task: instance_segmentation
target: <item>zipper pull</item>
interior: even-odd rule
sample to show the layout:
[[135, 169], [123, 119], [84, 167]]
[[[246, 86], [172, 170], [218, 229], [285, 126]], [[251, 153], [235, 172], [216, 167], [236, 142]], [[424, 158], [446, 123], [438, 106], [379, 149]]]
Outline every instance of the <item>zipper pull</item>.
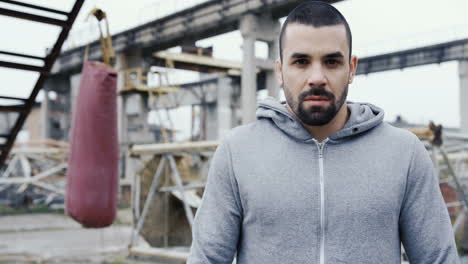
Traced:
[[319, 157], [322, 158], [323, 154], [323, 143], [318, 143], [319, 151]]

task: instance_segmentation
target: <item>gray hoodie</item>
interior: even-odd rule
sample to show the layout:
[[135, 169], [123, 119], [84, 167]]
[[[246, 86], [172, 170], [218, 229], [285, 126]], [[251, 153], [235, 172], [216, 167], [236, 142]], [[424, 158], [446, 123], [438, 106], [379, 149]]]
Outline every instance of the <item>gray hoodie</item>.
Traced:
[[351, 114], [344, 128], [330, 136], [321, 143], [317, 142], [293, 115], [288, 112], [284, 105], [272, 99], [268, 99], [259, 104], [256, 122], [233, 129], [218, 148], [213, 158], [202, 203], [196, 215], [193, 230], [193, 241], [188, 264], [212, 264], [231, 263], [237, 252], [237, 264], [303, 264], [307, 263], [390, 264], [400, 263], [400, 250], [402, 241], [411, 264], [459, 263], [453, 233], [448, 215], [429, 156], [422, 143], [412, 134], [383, 122], [383, 110], [369, 104], [347, 103]]

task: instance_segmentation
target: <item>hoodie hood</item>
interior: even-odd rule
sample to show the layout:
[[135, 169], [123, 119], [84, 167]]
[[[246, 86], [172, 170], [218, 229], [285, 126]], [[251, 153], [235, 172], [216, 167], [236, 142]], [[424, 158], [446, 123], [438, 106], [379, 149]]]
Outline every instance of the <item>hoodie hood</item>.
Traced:
[[[383, 110], [369, 103], [356, 103], [347, 101], [348, 107], [350, 111], [350, 115], [348, 120], [342, 129], [329, 136], [330, 140], [337, 141], [361, 134], [377, 126], [383, 122], [384, 112]], [[285, 103], [281, 103], [273, 98], [269, 97], [259, 103], [256, 113], [257, 119], [269, 119], [280, 129], [285, 133], [294, 138], [301, 141], [305, 141], [313, 138], [297, 118], [287, 110]]]

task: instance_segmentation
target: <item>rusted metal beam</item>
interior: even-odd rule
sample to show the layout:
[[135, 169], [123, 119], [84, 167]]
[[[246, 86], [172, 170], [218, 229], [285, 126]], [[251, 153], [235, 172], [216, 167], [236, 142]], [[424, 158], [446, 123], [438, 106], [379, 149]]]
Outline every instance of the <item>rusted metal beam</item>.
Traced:
[[67, 21], [62, 20], [33, 14], [14, 10], [12, 10], [4, 8], [0, 8], [0, 15], [8, 16], [37, 22], [54, 25], [64, 27], [68, 27], [68, 25]]
[[[151, 61], [154, 66], [168, 67], [166, 62], [170, 61], [173, 65], [175, 69], [181, 69], [212, 73], [213, 72], [226, 72], [230, 75], [240, 75], [242, 66], [241, 62], [221, 59], [211, 57], [185, 53], [177, 53], [165, 51], [162, 51], [154, 53]], [[264, 71], [274, 71], [274, 60], [256, 59], [255, 64], [257, 72]]]
[[26, 110], [26, 106], [24, 105], [0, 105], [0, 112], [24, 112]]
[[47, 72], [45, 68], [43, 67], [25, 64], [10, 62], [4, 61], [0, 61], [0, 67], [3, 67], [17, 69], [29, 71], [31, 71], [43, 73]]
[[4, 51], [0, 51], [0, 54], [6, 55], [19, 57], [33, 59], [40, 60], [44, 61], [45, 59], [45, 58], [32, 55], [22, 54], [12, 52]]
[[220, 143], [217, 141], [199, 141], [195, 142], [170, 143], [154, 144], [150, 144], [134, 145], [130, 150], [131, 153], [137, 155], [150, 155], [172, 153], [183, 152], [198, 151], [211, 150], [215, 150]]
[[53, 13], [59, 14], [61, 15], [68, 16], [68, 13], [64, 11], [53, 9], [35, 5], [30, 4], [16, 1], [10, 0], [0, 0], [0, 2], [6, 3], [8, 4], [20, 6], [34, 9], [48, 12]]
[[0, 96], [0, 99], [14, 100], [21, 101], [26, 101], [29, 99], [23, 98], [14, 97], [6, 96]]

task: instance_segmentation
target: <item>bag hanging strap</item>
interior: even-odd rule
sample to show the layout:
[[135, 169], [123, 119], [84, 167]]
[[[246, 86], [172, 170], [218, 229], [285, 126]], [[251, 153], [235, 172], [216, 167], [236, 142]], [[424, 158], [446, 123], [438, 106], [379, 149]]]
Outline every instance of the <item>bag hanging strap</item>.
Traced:
[[[87, 20], [91, 16], [95, 16], [98, 21], [98, 27], [100, 35], [99, 38], [101, 47], [101, 51], [104, 63], [111, 67], [113, 67], [115, 63], [115, 53], [112, 46], [112, 40], [109, 29], [109, 25], [108, 20], [106, 14], [102, 9], [94, 8], [88, 15]], [[83, 62], [87, 62], [89, 57], [89, 44], [85, 47], [85, 52]], [[105, 20], [106, 32], [106, 36], [104, 36], [104, 33], [101, 27], [100, 21]]]
[[88, 43], [85, 48], [83, 62], [84, 65], [88, 60], [89, 56], [89, 46], [90, 44]]

